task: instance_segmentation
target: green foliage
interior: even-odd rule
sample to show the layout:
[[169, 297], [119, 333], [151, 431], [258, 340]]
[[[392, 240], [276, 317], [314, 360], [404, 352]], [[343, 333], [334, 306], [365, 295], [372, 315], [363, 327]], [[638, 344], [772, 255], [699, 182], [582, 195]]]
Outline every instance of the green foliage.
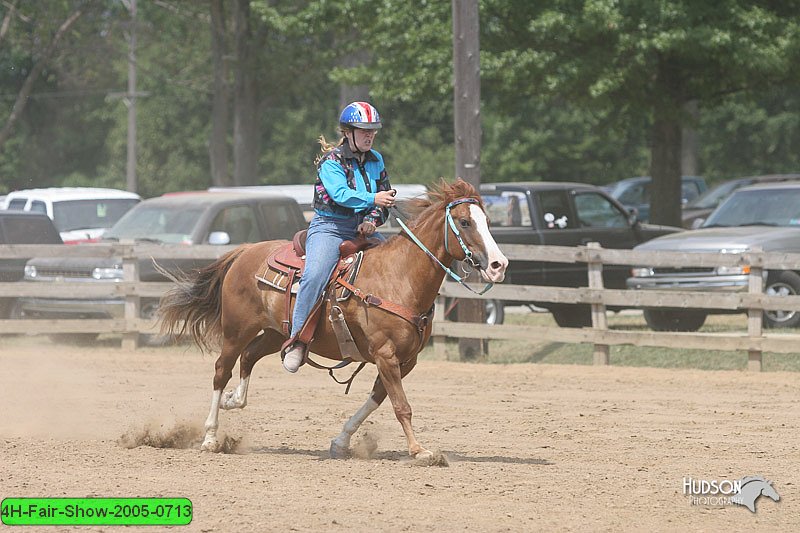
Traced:
[[[699, 99], [700, 172], [713, 179], [771, 172], [800, 171], [800, 69], [799, 2], [689, 1], [662, 2], [597, 0], [481, 0], [480, 6], [483, 145], [481, 164], [483, 181], [564, 180], [604, 183], [648, 172], [651, 127], [657, 114], [683, 117], [680, 105], [689, 99]], [[451, 2], [383, 0], [251, 0], [253, 35], [260, 49], [253, 66], [258, 86], [258, 114], [261, 127], [260, 175], [253, 177], [254, 184], [311, 183], [320, 134], [335, 139], [341, 84], [365, 85], [387, 124], [376, 141], [394, 182], [427, 182], [454, 174]], [[4, 121], [26, 76], [57, 27], [79, 3], [89, 9], [68, 34], [36, 84], [23, 116], [0, 152], [0, 192], [16, 188], [67, 184], [125, 187], [128, 111], [121, 96], [127, 90], [129, 14], [119, 0], [55, 0], [47, 2], [18, 2], [23, 18], [15, 17], [0, 50], [0, 121]], [[214, 80], [208, 5], [190, 0], [139, 3], [137, 31], [138, 90], [147, 94], [137, 100], [139, 192], [145, 196], [210, 186], [208, 143]]]
[[703, 173], [711, 179], [774, 173], [800, 173], [800, 92], [795, 88], [789, 89], [779, 87], [757, 95], [756, 101], [743, 94], [732, 95], [720, 104], [702, 113], [699, 129], [702, 133], [700, 158]]

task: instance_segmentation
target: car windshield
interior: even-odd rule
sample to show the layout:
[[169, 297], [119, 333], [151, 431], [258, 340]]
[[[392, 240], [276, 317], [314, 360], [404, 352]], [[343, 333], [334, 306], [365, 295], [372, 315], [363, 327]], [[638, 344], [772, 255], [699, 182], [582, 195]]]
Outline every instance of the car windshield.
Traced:
[[138, 203], [137, 199], [100, 199], [66, 200], [53, 203], [53, 222], [57, 229], [62, 232], [85, 229], [102, 228], [110, 228], [132, 207]]
[[763, 225], [778, 226], [800, 226], [800, 188], [771, 188], [756, 190], [740, 190], [734, 193], [713, 212], [702, 227]]
[[523, 193], [511, 191], [506, 191], [498, 194], [488, 194], [484, 193], [482, 196], [487, 215], [493, 226], [512, 227], [529, 227], [531, 224], [531, 219], [525, 195]]
[[690, 202], [684, 207], [687, 209], [708, 209], [717, 207], [721, 202], [736, 189], [746, 184], [745, 182], [737, 181], [728, 181], [717, 186]]
[[191, 243], [191, 236], [198, 220], [205, 209], [201, 207], [178, 208], [172, 205], [149, 205], [141, 204], [129, 212], [104, 234], [104, 238], [116, 240], [145, 240], [169, 243]]

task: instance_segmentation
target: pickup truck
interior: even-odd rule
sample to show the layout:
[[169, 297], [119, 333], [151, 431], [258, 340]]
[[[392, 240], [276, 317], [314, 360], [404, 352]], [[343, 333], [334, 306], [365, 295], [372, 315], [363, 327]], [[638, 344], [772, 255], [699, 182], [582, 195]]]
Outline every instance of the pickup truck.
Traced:
[[[267, 240], [291, 239], [295, 232], [306, 227], [302, 212], [296, 200], [280, 195], [251, 192], [202, 192], [173, 193], [143, 201], [129, 211], [103, 235], [103, 241], [127, 241], [183, 245], [206, 244], [224, 245]], [[82, 257], [42, 258], [30, 259], [25, 267], [25, 281], [36, 282], [60, 280], [91, 283], [113, 283], [121, 280], [123, 276], [121, 259], [116, 258]], [[118, 298], [98, 299], [26, 298], [19, 300], [24, 316], [36, 318], [121, 318], [124, 313], [124, 301]], [[205, 266], [212, 260], [176, 259], [158, 262], [166, 269], [188, 271]], [[140, 280], [145, 281], [167, 281], [155, 268], [150, 258], [142, 258], [139, 263]], [[141, 302], [141, 317], [146, 318], [153, 316], [158, 304], [158, 298], [143, 298]], [[69, 340], [88, 341], [96, 337], [94, 333], [73, 334]]]
[[[63, 244], [59, 233], [50, 218], [45, 214], [20, 211], [12, 211], [0, 210], [0, 245], [29, 244]], [[21, 281], [24, 276], [24, 269], [27, 258], [10, 258], [8, 259], [0, 259], [0, 282], [14, 282]], [[0, 319], [17, 318], [21, 317], [21, 310], [17, 298], [0, 297]]]
[[[480, 190], [492, 225], [492, 233], [499, 245], [510, 244], [578, 246], [597, 241], [603, 248], [628, 249], [659, 236], [682, 231], [681, 228], [640, 223], [636, 215], [627, 211], [621, 204], [600, 188], [593, 185], [567, 182], [514, 182], [482, 185]], [[568, 287], [588, 286], [587, 265], [514, 260], [510, 262], [506, 275], [506, 282], [511, 284]], [[590, 306], [541, 302], [534, 305], [549, 309], [559, 327], [581, 327], [591, 325]], [[629, 266], [604, 266], [604, 283], [607, 288], [625, 289]], [[495, 313], [502, 303], [490, 301], [487, 308]]]

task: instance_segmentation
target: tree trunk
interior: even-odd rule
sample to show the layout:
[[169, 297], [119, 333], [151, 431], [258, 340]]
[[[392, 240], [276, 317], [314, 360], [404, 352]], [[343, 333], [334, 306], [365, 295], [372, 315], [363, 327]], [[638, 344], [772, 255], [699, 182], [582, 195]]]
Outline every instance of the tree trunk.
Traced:
[[[455, 171], [457, 176], [462, 178], [477, 188], [480, 184], [480, 152], [481, 146], [479, 33], [478, 0], [452, 0], [454, 76]], [[480, 300], [468, 299], [458, 303], [458, 322], [476, 322], [481, 323], [485, 321], [484, 303]], [[460, 338], [459, 343], [459, 352], [462, 360], [473, 360], [486, 356], [485, 343], [479, 339]]]
[[694, 176], [698, 175], [698, 156], [699, 144], [697, 132], [694, 128], [698, 121], [699, 116], [698, 101], [692, 100], [684, 106], [685, 111], [691, 118], [690, 124], [684, 126], [682, 132], [681, 169], [683, 175], [690, 176]]
[[657, 97], [652, 134], [650, 172], [652, 179], [650, 186], [650, 223], [681, 227], [681, 187], [682, 115], [686, 102], [682, 93], [679, 69], [671, 57], [659, 57], [658, 73], [655, 82], [655, 93]]
[[229, 62], [227, 58], [228, 54], [227, 33], [224, 0], [211, 0], [211, 15], [212, 49], [214, 68], [214, 88], [209, 145], [209, 152], [212, 183], [217, 186], [228, 186], [233, 185], [233, 180], [229, 170], [229, 150], [227, 140], [230, 110]]
[[36, 62], [26, 78], [19, 92], [10, 114], [4, 126], [0, 132], [0, 149], [10, 137], [16, 124], [23, 113], [34, 85], [40, 74], [51, 58], [63, 36], [69, 31], [74, 24], [83, 14], [83, 10], [79, 8], [68, 16], [61, 25], [40, 57]]
[[[339, 100], [341, 110], [352, 101], [366, 101], [369, 97], [369, 89], [367, 85], [349, 85], [341, 84]], [[363, 50], [351, 54], [347, 54], [339, 60], [339, 66], [346, 69], [357, 67], [368, 63], [369, 59], [369, 54]]]
[[652, 182], [650, 186], [650, 223], [681, 227], [681, 125], [675, 116], [660, 115], [656, 117], [653, 126], [651, 157], [651, 170]]
[[235, 83], [234, 108], [234, 184], [239, 185], [250, 185], [258, 182], [258, 163], [260, 144], [256, 71], [255, 70], [255, 56], [257, 52], [254, 41], [249, 0], [236, 0], [235, 25], [236, 70]]

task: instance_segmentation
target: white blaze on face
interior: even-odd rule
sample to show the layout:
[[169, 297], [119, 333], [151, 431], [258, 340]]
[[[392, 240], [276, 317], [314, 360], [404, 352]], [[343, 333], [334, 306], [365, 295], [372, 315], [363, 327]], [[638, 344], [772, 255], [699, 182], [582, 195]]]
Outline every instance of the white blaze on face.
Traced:
[[480, 236], [482, 237], [486, 251], [488, 264], [482, 274], [488, 281], [496, 283], [503, 281], [506, 268], [508, 265], [508, 259], [503, 255], [493, 237], [489, 231], [487, 217], [481, 208], [476, 204], [469, 205], [470, 215]]

